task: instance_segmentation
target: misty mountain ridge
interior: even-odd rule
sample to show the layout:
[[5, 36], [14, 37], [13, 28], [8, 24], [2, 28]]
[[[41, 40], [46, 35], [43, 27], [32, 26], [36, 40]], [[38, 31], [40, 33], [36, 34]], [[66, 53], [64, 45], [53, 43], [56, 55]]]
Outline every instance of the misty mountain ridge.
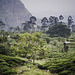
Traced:
[[[0, 0], [0, 22], [1, 20], [4, 24], [5, 23], [6, 26], [5, 30], [7, 30], [11, 27], [16, 28], [17, 26], [21, 27], [22, 23], [26, 23], [24, 22], [29, 21], [31, 16], [32, 16], [30, 12], [26, 9], [23, 3], [19, 0]], [[68, 12], [64, 12], [58, 11], [59, 12], [52, 11], [46, 10], [48, 11], [44, 11], [37, 13], [37, 16], [35, 16], [37, 19], [36, 24], [39, 25], [43, 25], [41, 23], [41, 19], [43, 19], [43, 17], [47, 17], [49, 21], [49, 17], [51, 16], [55, 16], [59, 18], [60, 15], [63, 15], [64, 18], [63, 21], [64, 22], [67, 24], [67, 22], [68, 16], [71, 15], [73, 19], [73, 21], [75, 21], [75, 17], [74, 13], [70, 13], [70, 14]], [[38, 18], [39, 16], [39, 20]]]
[[11, 27], [16, 27], [22, 25], [20, 24], [26, 21], [28, 21], [31, 16], [31, 14], [25, 7], [23, 3], [19, 0], [0, 0], [0, 22], [1, 20], [4, 24], [5, 22], [5, 26], [6, 24], [8, 28]]

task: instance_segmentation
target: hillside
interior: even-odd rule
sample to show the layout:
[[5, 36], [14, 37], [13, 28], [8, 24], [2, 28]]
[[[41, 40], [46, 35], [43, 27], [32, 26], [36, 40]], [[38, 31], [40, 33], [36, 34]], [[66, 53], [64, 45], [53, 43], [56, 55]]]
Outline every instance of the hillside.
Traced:
[[31, 13], [26, 9], [23, 3], [19, 0], [0, 0], [0, 21], [3, 21], [1, 22], [5, 23], [7, 28], [10, 27], [15, 27], [21, 25], [21, 23], [25, 22], [27, 19], [28, 21], [31, 16]]

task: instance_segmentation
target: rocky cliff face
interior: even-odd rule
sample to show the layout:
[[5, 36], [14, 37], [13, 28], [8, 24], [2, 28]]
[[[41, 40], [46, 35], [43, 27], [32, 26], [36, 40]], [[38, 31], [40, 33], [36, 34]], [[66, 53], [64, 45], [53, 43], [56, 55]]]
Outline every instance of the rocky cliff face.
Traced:
[[30, 20], [28, 19], [32, 16], [31, 15], [28, 11], [20, 0], [0, 0], [0, 21], [4, 22], [7, 26], [8, 27], [16, 27], [21, 25], [21, 23], [23, 23], [28, 20]]

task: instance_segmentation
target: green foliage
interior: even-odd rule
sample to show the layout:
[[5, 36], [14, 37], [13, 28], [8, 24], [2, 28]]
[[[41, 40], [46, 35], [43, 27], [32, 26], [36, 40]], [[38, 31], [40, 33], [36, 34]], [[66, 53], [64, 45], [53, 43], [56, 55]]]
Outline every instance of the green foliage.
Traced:
[[[11, 49], [15, 51], [17, 55], [18, 54], [20, 56], [29, 58], [30, 56], [32, 60], [33, 58], [35, 60], [37, 55], [39, 55], [41, 58], [41, 55], [43, 56], [42, 57], [46, 54], [44, 54], [45, 53], [46, 49], [46, 45], [45, 47], [46, 42], [45, 39], [41, 38], [42, 36], [43, 35], [39, 32], [34, 32], [36, 33], [26, 33], [18, 35], [18, 38], [16, 39], [17, 41], [12, 44], [10, 48]], [[41, 52], [42, 53], [43, 53], [42, 55]]]
[[0, 43], [7, 42], [7, 37], [0, 37]]
[[[0, 64], [1, 74], [5, 75], [16, 74], [16, 72], [14, 71], [12, 71], [12, 67], [20, 65], [24, 65], [22, 64], [27, 63], [27, 61], [21, 60], [13, 57], [9, 57], [12, 56], [13, 56], [17, 55], [25, 58], [26, 57], [28, 59], [33, 59], [33, 63], [37, 62], [34, 60], [39, 59], [37, 60], [42, 59], [48, 59], [48, 61], [45, 60], [47, 63], [43, 65], [39, 65], [38, 67], [42, 69], [49, 69], [50, 71], [54, 73], [55, 72], [59, 74], [60, 75], [67, 75], [75, 73], [74, 71], [75, 67], [74, 68], [75, 58], [74, 60], [75, 56], [72, 54], [75, 52], [74, 50], [75, 48], [73, 47], [71, 48], [70, 46], [74, 45], [74, 38], [73, 34], [68, 40], [70, 40], [71, 43], [67, 46], [69, 46], [67, 54], [64, 51], [64, 47], [63, 43], [65, 42], [66, 38], [62, 37], [49, 37], [49, 35], [45, 34], [41, 35], [43, 34], [39, 32], [31, 33], [26, 33], [22, 32], [24, 33], [9, 33], [10, 37], [7, 37], [3, 35], [3, 38], [1, 35], [0, 39], [1, 43], [0, 41]], [[10, 55], [10, 56], [6, 56], [6, 55]], [[4, 65], [4, 69], [3, 67], [2, 65]], [[31, 61], [29, 62], [30, 64], [31, 62]], [[29, 65], [28, 63], [27, 65]], [[1, 55], [2, 54], [4, 55]], [[71, 56], [72, 55], [74, 56]]]
[[13, 50], [10, 49], [10, 44], [8, 43], [4, 43], [0, 44], [0, 54], [13, 56], [15, 55], [12, 53], [14, 53]]
[[47, 37], [43, 39], [46, 39], [46, 42], [49, 43], [50, 43], [50, 38], [49, 37]]
[[49, 28], [50, 29], [46, 32], [49, 33], [51, 37], [57, 37], [55, 36], [61, 37], [59, 36], [63, 37], [67, 37], [70, 36], [70, 29], [68, 29], [66, 25], [54, 25], [53, 27]]
[[42, 69], [49, 69], [50, 71], [50, 72], [54, 73], [58, 73], [58, 75], [74, 75], [75, 73], [75, 55], [73, 55], [75, 54], [71, 55], [66, 58], [65, 57], [65, 56], [60, 59], [57, 59], [53, 60], [55, 59], [51, 60], [45, 64], [43, 65], [39, 65], [38, 67]]
[[11, 75], [17, 74], [17, 72], [13, 70], [12, 71], [12, 67], [14, 67], [20, 65], [24, 65], [22, 64], [26, 63], [26, 61], [18, 59], [17, 58], [4, 55], [1, 55], [0, 53], [0, 74], [3, 75], [9, 75], [13, 74]]
[[0, 65], [0, 74], [2, 75], [6, 75], [17, 74], [17, 72], [13, 70], [9, 67], [5, 65]]
[[58, 42], [65, 42], [65, 38], [61, 37], [55, 37]]
[[2, 55], [0, 55], [0, 59], [4, 60], [9, 64], [13, 66], [17, 66], [16, 65], [26, 62], [23, 60], [21, 60], [13, 57]]
[[0, 45], [0, 54], [8, 55], [10, 52], [10, 51], [7, 45], [3, 44], [5, 45], [1, 44]]
[[[1, 31], [0, 42], [0, 54], [9, 55], [10, 55], [11, 51], [8, 43], [8, 33], [7, 32], [3, 32], [3, 34]], [[5, 35], [5, 33], [6, 33], [6, 34]]]

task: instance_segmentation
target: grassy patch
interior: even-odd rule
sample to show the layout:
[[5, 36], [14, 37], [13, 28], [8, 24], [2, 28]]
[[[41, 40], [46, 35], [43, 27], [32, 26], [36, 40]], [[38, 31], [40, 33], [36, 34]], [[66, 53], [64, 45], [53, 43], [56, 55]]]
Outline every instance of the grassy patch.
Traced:
[[[22, 67], [18, 67], [16, 70], [18, 71], [18, 74], [25, 75], [56, 75], [58, 74], [53, 74], [49, 72], [48, 72], [45, 70], [38, 69], [37, 66], [34, 66], [30, 68], [26, 66], [20, 66]], [[24, 71], [23, 73], [21, 72]]]

